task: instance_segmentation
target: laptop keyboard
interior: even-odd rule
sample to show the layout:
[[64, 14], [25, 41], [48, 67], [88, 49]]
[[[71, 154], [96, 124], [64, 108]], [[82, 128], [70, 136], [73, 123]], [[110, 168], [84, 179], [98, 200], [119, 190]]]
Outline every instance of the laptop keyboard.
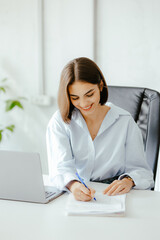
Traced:
[[46, 198], [51, 197], [49, 196], [55, 195], [56, 192], [46, 191], [45, 192]]

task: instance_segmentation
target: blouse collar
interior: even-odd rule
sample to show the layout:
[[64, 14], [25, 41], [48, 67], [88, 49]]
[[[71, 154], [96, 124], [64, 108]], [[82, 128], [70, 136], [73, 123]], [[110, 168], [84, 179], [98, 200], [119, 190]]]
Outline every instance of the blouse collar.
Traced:
[[[121, 108], [120, 108], [112, 103], [111, 102], [107, 102], [106, 105], [110, 107], [110, 109], [107, 113], [102, 123], [97, 136], [101, 134], [101, 133], [112, 125], [120, 116], [125, 115], [130, 115], [130, 113], [125, 110]], [[73, 114], [72, 112], [72, 116], [71, 123], [72, 121], [79, 125], [83, 129], [88, 131], [87, 125], [82, 115], [78, 109], [74, 109]]]

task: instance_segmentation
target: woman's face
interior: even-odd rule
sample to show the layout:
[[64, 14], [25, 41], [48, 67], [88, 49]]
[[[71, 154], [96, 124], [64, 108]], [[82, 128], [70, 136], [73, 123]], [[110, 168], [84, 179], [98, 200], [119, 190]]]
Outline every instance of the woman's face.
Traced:
[[100, 99], [100, 88], [103, 88], [102, 87], [103, 83], [101, 83], [99, 88], [98, 84], [92, 84], [87, 82], [77, 81], [70, 85], [69, 84], [68, 90], [69, 92], [69, 96], [72, 103], [77, 109], [79, 109], [82, 114], [82, 115], [86, 116], [93, 113], [100, 105], [99, 106]]

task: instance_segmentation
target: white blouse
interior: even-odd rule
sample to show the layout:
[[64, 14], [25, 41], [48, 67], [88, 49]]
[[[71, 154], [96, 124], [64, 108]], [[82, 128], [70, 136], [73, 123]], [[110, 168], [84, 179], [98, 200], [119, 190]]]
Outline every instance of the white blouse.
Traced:
[[50, 178], [55, 186], [61, 190], [67, 190], [66, 185], [72, 180], [78, 180], [75, 173], [78, 172], [78, 173], [84, 181], [89, 181], [96, 180], [98, 181], [116, 176], [120, 176], [119, 179], [122, 179], [126, 175], [130, 176], [134, 181], [136, 189], [149, 189], [154, 186], [153, 175], [152, 171], [148, 165], [145, 156], [141, 131], [133, 119], [130, 113], [112, 104], [107, 102], [107, 105], [111, 108], [106, 115], [102, 123], [97, 135], [93, 141], [92, 139], [86, 123], [79, 110], [75, 109], [72, 114], [71, 122], [68, 124], [63, 121], [59, 110], [55, 112], [48, 125], [47, 132], [47, 148], [49, 172]]

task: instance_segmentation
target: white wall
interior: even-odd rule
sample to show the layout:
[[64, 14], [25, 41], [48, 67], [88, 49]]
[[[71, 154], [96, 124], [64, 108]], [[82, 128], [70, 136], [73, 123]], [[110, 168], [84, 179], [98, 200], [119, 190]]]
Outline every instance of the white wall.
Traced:
[[13, 97], [18, 96], [26, 96], [29, 100], [24, 102], [24, 111], [17, 109], [4, 115], [2, 100], [5, 96], [0, 96], [1, 103], [0, 112], [0, 124], [4, 126], [10, 123], [15, 123], [16, 127], [14, 134], [9, 134], [9, 137], [5, 136], [3, 140], [0, 144], [0, 149], [4, 149], [30, 151], [38, 151], [41, 155], [43, 172], [47, 174], [47, 159], [45, 137], [47, 124], [50, 118], [57, 108], [57, 104], [56, 100], [59, 80], [62, 67], [70, 60], [75, 57], [84, 56], [93, 57], [93, 4], [92, 0], [44, 0], [44, 77], [45, 85], [43, 90], [46, 95], [54, 97], [51, 105], [46, 107], [35, 105], [30, 101], [33, 97], [39, 95], [39, 84], [41, 71], [39, 58], [39, 24], [38, 20], [39, 16], [38, 10], [40, 0], [0, 0], [0, 78], [8, 77], [11, 88], [8, 95]]
[[122, 85], [146, 87], [160, 91], [160, 69], [159, 65], [160, 61], [160, 30], [159, 26], [160, 22], [160, 0], [140, 0], [136, 1], [132, 0], [98, 0], [97, 27], [97, 61], [104, 73], [110, 85]]
[[[160, 32], [159, 28], [160, 16], [160, 1], [156, 0], [109, 0], [44, 0], [44, 49], [44, 56], [43, 60], [44, 74], [44, 93], [48, 96], [53, 96], [53, 103], [49, 106], [40, 106], [33, 104], [30, 100], [39, 94], [39, 83], [41, 71], [39, 67], [39, 42], [38, 6], [39, 0], [0, 0], [0, 77], [9, 77], [11, 88], [9, 91], [9, 96], [26, 96], [29, 100], [24, 102], [25, 110], [16, 109], [4, 116], [3, 107], [1, 103], [0, 112], [0, 123], [4, 125], [8, 123], [15, 123], [17, 127], [14, 134], [5, 137], [0, 145], [0, 149], [8, 149], [28, 151], [37, 151], [41, 153], [43, 173], [47, 173], [47, 159], [45, 138], [46, 126], [52, 114], [57, 108], [57, 104], [56, 100], [60, 73], [64, 65], [73, 58], [81, 56], [86, 56], [92, 59], [96, 57], [96, 61], [102, 69], [107, 81], [111, 85], [118, 85], [139, 86], [152, 88], [160, 91], [160, 70], [159, 66], [160, 58]], [[94, 3], [96, 2], [97, 8], [96, 29], [93, 28], [94, 22]], [[94, 50], [95, 43], [97, 44]]]
[[[37, 76], [38, 72], [37, 61], [37, 5], [36, 1], [28, 0], [16, 0], [12, 1], [6, 0], [1, 0], [0, 3], [0, 73], [1, 77], [8, 77], [11, 88], [9, 91], [9, 96], [15, 97], [16, 96], [24, 96], [30, 99], [30, 96], [37, 94], [37, 85], [38, 81]], [[47, 118], [38, 106], [33, 106], [28, 102], [24, 102], [25, 110], [24, 112], [19, 109], [16, 109], [6, 115], [1, 114], [0, 123], [6, 124], [11, 123], [16, 123], [16, 132], [9, 137], [5, 137], [3, 141], [0, 145], [0, 149], [7, 149], [31, 151], [36, 151], [41, 150], [41, 147], [45, 145], [44, 135], [45, 131], [45, 126]], [[40, 153], [44, 156], [45, 149]]]
[[87, 56], [93, 59], [93, 1], [91, 0], [46, 0], [44, 7], [44, 15], [45, 19], [44, 24], [45, 42], [44, 46], [45, 50], [45, 70], [46, 88], [46, 92], [56, 97], [57, 91], [57, 87], [59, 83], [60, 73], [65, 64], [72, 59], [76, 57], [83, 56]]

